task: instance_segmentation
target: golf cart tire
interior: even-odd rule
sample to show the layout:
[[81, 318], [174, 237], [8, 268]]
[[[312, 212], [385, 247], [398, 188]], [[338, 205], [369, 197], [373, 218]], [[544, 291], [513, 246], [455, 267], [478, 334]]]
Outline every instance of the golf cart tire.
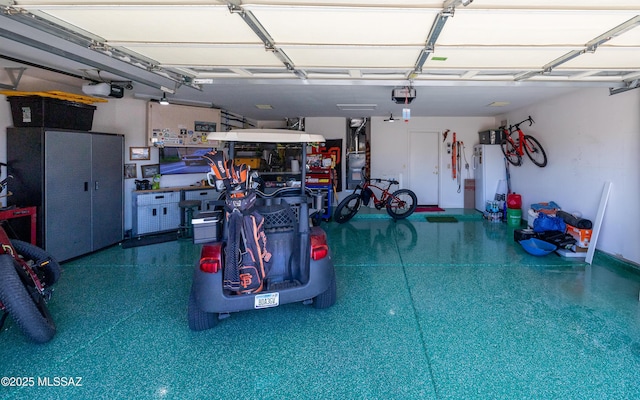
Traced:
[[188, 320], [189, 328], [194, 331], [200, 331], [210, 329], [214, 327], [218, 324], [219, 318], [218, 313], [213, 313], [205, 312], [200, 309], [197, 304], [194, 291], [192, 290], [189, 297], [188, 310]]
[[331, 307], [335, 304], [337, 295], [335, 271], [334, 271], [329, 287], [322, 293], [316, 296], [313, 300], [313, 307], [317, 309], [322, 309]]
[[37, 265], [48, 260], [49, 262], [44, 267], [44, 274], [45, 278], [44, 282], [46, 286], [51, 286], [57, 282], [61, 273], [61, 268], [58, 262], [52, 258], [50, 254], [44, 250], [30, 243], [15, 239], [11, 239], [11, 243], [18, 254], [26, 260], [32, 260]]
[[56, 333], [56, 327], [48, 312], [44, 303], [44, 298], [39, 300], [43, 302], [40, 306], [44, 308], [43, 312], [38, 308], [34, 300], [21, 280], [16, 270], [16, 262], [10, 254], [2, 254], [0, 257], [0, 300], [6, 308], [6, 312], [10, 315], [16, 324], [27, 337], [34, 342], [39, 343], [45, 343], [50, 341]]

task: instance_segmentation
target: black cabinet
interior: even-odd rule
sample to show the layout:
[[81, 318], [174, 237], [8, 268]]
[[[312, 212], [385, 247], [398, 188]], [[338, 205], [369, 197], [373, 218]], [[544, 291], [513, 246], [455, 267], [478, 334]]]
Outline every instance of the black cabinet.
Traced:
[[8, 189], [14, 194], [7, 199], [8, 205], [27, 206], [38, 206], [37, 243], [57, 259], [63, 261], [117, 243], [123, 239], [123, 169], [124, 139], [123, 135], [41, 128], [7, 128], [7, 155], [9, 171], [14, 177], [9, 183]]

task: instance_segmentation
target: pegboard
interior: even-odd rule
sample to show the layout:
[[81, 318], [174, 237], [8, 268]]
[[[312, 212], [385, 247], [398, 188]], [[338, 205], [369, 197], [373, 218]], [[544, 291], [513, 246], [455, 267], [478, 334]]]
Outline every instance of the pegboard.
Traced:
[[219, 109], [178, 105], [161, 105], [150, 101], [147, 106], [147, 128], [148, 144], [171, 147], [175, 146], [186, 147], [190, 146], [197, 147], [218, 147], [218, 141], [207, 141], [206, 136], [210, 131], [220, 131], [221, 113]]

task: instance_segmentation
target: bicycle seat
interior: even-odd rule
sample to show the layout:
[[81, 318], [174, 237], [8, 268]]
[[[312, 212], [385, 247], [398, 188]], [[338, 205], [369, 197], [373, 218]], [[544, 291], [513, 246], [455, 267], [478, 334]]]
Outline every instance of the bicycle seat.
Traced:
[[399, 185], [399, 182], [395, 180], [390, 180], [390, 183], [393, 185]]

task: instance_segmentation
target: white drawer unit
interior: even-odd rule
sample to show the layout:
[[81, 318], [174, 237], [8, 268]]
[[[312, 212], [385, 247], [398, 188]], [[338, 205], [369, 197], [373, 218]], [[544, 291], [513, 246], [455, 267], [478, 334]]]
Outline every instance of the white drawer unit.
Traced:
[[178, 191], [168, 191], [166, 192], [138, 193], [134, 191], [133, 204], [133, 212], [134, 210], [132, 232], [134, 236], [163, 231], [176, 230], [180, 227], [181, 218], [179, 205], [181, 193]]
[[200, 211], [210, 211], [214, 206], [209, 207], [208, 200], [217, 200], [220, 194], [215, 188], [209, 188], [211, 189], [187, 190], [184, 191], [184, 200], [197, 200], [201, 201]]

